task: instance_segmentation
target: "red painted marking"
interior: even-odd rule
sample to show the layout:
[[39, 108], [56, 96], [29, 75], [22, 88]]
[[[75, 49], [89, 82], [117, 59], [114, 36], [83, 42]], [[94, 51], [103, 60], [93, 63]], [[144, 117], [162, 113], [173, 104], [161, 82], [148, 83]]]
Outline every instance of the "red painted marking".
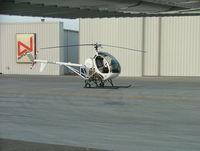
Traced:
[[[33, 50], [33, 42], [32, 38], [34, 37], [30, 37], [30, 46], [25, 45], [25, 44], [20, 41], [18, 41], [18, 56], [20, 56], [26, 52], [28, 51], [32, 52]], [[23, 48], [21, 52], [21, 47], [25, 48], [24, 50]]]

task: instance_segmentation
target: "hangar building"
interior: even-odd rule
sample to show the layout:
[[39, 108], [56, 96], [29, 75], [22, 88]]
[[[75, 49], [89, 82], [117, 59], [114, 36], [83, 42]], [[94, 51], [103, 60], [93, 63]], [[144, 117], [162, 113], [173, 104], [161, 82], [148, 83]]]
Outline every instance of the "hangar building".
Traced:
[[68, 31], [63, 29], [63, 24], [59, 22], [22, 23], [0, 23], [0, 73], [7, 74], [32, 74], [55, 75], [59, 75], [68, 74], [69, 72], [66, 67], [48, 64], [44, 71], [40, 73], [39, 68], [40, 64], [36, 64], [34, 68], [30, 69], [31, 64], [23, 60], [20, 60], [23, 55], [24, 49], [31, 47], [30, 42], [23, 42], [19, 44], [18, 36], [33, 34], [35, 39], [34, 44], [38, 59], [42, 59], [80, 63], [84, 64], [85, 59], [94, 55], [94, 48], [89, 46], [79, 47], [79, 53], [77, 47], [46, 49], [42, 49], [40, 48], [63, 45], [97, 43], [136, 49], [146, 51], [146, 54], [118, 48], [104, 47], [102, 50], [109, 52], [119, 60], [122, 68], [121, 76], [135, 77], [146, 76], [200, 76], [200, 26], [200, 16], [185, 16], [181, 17], [147, 17], [125, 18], [112, 18], [80, 19], [80, 25], [79, 33], [76, 31]]
[[35, 64], [34, 68], [30, 69], [31, 64], [29, 60], [23, 58], [24, 53], [28, 50], [32, 51], [33, 55], [36, 55], [38, 59], [52, 60], [57, 61], [73, 62], [78, 63], [78, 47], [63, 48], [45, 49], [40, 48], [55, 46], [66, 45], [74, 45], [78, 44], [78, 32], [76, 31], [65, 30], [63, 27], [63, 23], [59, 22], [40, 22], [38, 23], [0, 23], [0, 73], [5, 74], [31, 74], [54, 75], [61, 75], [69, 73], [67, 69], [68, 68], [55, 65], [48, 64], [44, 70], [41, 74], [39, 71], [40, 64]]
[[[87, 19], [80, 19], [80, 44], [89, 43], [97, 43], [117, 46], [130, 48], [147, 51], [145, 53], [141, 53], [123, 49], [108, 47], [104, 47], [102, 50], [109, 52], [119, 60], [122, 70], [121, 76], [160, 76], [200, 76], [200, 16], [186, 16], [182, 17], [150, 17], [120, 18]], [[79, 56], [81, 64], [89, 56], [95, 55], [92, 47], [81, 47]]]

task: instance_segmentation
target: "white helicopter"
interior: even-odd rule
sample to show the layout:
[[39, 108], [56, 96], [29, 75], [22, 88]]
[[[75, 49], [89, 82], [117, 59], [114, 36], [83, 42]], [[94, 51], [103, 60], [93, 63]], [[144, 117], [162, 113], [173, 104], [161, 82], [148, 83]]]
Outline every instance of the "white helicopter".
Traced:
[[[32, 68], [35, 63], [41, 63], [40, 70], [40, 72], [42, 72], [47, 64], [52, 64], [63, 65], [65, 66], [72, 71], [85, 80], [85, 88], [91, 88], [93, 84], [97, 87], [104, 87], [106, 83], [109, 83], [112, 87], [114, 86], [112, 80], [113, 79], [119, 76], [120, 72], [121, 72], [121, 68], [120, 64], [117, 59], [107, 52], [99, 51], [99, 48], [103, 46], [114, 47], [124, 49], [132, 50], [133, 51], [144, 52], [146, 51], [132, 49], [128, 48], [115, 46], [109, 45], [104, 45], [96, 43], [97, 44], [87, 44], [75, 45], [61, 46], [51, 47], [41, 48], [43, 49], [47, 49], [63, 47], [83, 46], [94, 46], [95, 50], [95, 54], [94, 56], [87, 59], [86, 59], [84, 64], [77, 64], [69, 62], [61, 62], [45, 60], [34, 59], [30, 52], [25, 53], [32, 62]], [[78, 69], [75, 68], [79, 67], [78, 68]]]

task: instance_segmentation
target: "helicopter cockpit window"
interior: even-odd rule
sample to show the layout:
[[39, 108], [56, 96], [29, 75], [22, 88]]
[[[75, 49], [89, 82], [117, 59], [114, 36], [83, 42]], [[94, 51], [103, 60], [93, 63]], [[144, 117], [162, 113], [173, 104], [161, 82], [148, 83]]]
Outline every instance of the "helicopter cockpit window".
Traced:
[[103, 73], [108, 73], [109, 72], [108, 67], [104, 66], [104, 58], [100, 56], [97, 56], [96, 59], [95, 59], [98, 70]]
[[99, 52], [99, 56], [100, 54], [108, 63], [110, 67], [111, 72], [114, 73], [120, 73], [121, 72], [121, 68], [119, 62], [111, 55], [107, 53], [103, 52]]

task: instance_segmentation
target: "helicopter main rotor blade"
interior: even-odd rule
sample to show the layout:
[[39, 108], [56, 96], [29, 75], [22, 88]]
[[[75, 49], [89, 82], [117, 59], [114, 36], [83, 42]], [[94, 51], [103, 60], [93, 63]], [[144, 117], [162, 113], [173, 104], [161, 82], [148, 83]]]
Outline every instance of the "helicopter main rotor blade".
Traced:
[[57, 46], [49, 47], [39, 48], [42, 49], [48, 49], [59, 48], [68, 47], [72, 47], [85, 46], [94, 46], [96, 44], [81, 44], [79, 45], [69, 45]]
[[118, 46], [103, 44], [99, 44], [97, 43], [93, 44], [89, 43], [91, 44], [85, 44], [73, 45], [69, 45], [57, 46], [49, 47], [39, 48], [42, 49], [51, 49], [56, 48], [71, 47], [86, 46], [94, 46], [97, 51], [98, 51], [98, 48], [103, 46], [116, 48], [129, 50], [134, 51], [146, 53], [146, 51], [140, 50], [129, 48]]
[[102, 46], [104, 46], [116, 48], [125, 49], [133, 51], [141, 52], [146, 53], [146, 51], [140, 50], [129, 48], [117, 46], [110, 45], [102, 44]]

